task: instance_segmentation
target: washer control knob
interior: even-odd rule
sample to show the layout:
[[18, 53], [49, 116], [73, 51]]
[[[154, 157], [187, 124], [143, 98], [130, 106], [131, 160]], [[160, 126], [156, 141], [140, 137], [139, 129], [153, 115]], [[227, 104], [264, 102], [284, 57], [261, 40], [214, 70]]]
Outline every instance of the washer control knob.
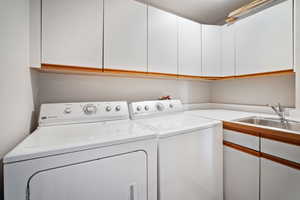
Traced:
[[149, 106], [147, 105], [143, 108], [147, 111], [149, 111]]
[[106, 106], [106, 111], [109, 112], [111, 111], [111, 107], [110, 106]]
[[119, 105], [118, 104], [115, 108], [115, 109], [117, 112], [121, 110], [121, 106]]
[[173, 104], [169, 104], [169, 106], [171, 109], [175, 107], [174, 106]]
[[143, 110], [142, 109], [142, 107], [141, 106], [137, 106], [136, 110], [139, 111]]
[[158, 111], [163, 111], [164, 109], [164, 105], [161, 103], [157, 103], [157, 105], [156, 106]]
[[72, 111], [73, 110], [69, 107], [68, 107], [64, 109], [64, 113], [66, 114], [70, 114]]
[[85, 105], [83, 109], [84, 113], [89, 115], [92, 114], [96, 113], [97, 111], [97, 107], [95, 105], [91, 104], [86, 104], [88, 105]]

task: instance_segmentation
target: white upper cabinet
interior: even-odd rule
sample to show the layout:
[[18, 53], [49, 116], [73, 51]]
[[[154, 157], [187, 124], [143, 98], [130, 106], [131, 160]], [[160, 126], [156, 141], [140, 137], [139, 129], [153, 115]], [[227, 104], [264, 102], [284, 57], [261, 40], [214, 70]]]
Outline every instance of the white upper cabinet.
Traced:
[[102, 68], [102, 48], [103, 4], [103, 0], [43, 0], [42, 7], [42, 63], [54, 64]]
[[179, 74], [183, 75], [187, 75], [200, 76], [201, 74], [201, 64], [202, 66], [201, 51], [202, 47], [201, 40], [201, 26], [200, 24], [184, 18], [178, 17], [178, 30], [179, 42], [178, 46], [179, 64]]
[[148, 13], [149, 15], [149, 25], [148, 29], [149, 33], [148, 37], [149, 45], [149, 62], [148, 71], [151, 72], [167, 73], [172, 74], [177, 74], [178, 70], [178, 55], [177, 57], [178, 51], [178, 31], [177, 16], [158, 9], [157, 8], [149, 7]]
[[104, 0], [104, 5], [104, 68], [108, 68], [126, 70], [143, 71], [147, 71], [147, 5], [133, 0]]
[[293, 68], [293, 0], [288, 0], [241, 20], [236, 23], [236, 69], [238, 75], [282, 70], [291, 69]]
[[221, 76], [221, 26], [211, 25], [202, 25], [202, 72], [204, 76]]
[[235, 28], [234, 30], [235, 26], [234, 24], [232, 25], [224, 25], [222, 28], [221, 51], [221, 66], [222, 76], [234, 76], [235, 74]]

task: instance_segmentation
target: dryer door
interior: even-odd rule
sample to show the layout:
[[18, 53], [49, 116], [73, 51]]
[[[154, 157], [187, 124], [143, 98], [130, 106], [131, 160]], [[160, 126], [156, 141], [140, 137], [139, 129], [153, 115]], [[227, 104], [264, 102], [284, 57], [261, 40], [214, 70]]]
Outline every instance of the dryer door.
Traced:
[[147, 200], [147, 157], [144, 151], [139, 151], [137, 152], [129, 153], [111, 157], [103, 158], [96, 160], [47, 170], [36, 173], [28, 182], [27, 193], [28, 200], [109, 200]]

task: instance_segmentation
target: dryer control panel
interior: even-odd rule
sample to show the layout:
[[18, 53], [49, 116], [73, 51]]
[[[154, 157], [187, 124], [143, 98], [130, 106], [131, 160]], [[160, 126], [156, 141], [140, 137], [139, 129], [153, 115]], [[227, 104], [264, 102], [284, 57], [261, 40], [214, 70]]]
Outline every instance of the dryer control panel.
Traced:
[[125, 119], [129, 119], [129, 115], [128, 106], [127, 102], [121, 102], [95, 102], [73, 103], [69, 103], [47, 104], [43, 104], [41, 107], [39, 119], [39, 125], [42, 126], [58, 125], [63, 124], [86, 123], [91, 122], [97, 122], [114, 120]]
[[155, 115], [160, 115], [177, 112], [182, 112], [183, 110], [183, 106], [180, 100], [158, 100], [156, 101], [148, 101], [134, 102], [129, 105], [130, 113], [131, 118], [134, 119], [148, 117]]

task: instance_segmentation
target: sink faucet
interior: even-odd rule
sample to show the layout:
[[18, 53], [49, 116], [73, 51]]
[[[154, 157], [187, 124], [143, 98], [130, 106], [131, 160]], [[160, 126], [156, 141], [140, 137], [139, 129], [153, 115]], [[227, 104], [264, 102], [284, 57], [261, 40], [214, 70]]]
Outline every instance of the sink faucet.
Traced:
[[285, 108], [282, 106], [281, 105], [279, 102], [276, 106], [274, 105], [269, 105], [271, 104], [267, 105], [272, 108], [274, 112], [278, 115], [282, 123], [286, 123], [288, 120], [286, 118], [285, 112]]

